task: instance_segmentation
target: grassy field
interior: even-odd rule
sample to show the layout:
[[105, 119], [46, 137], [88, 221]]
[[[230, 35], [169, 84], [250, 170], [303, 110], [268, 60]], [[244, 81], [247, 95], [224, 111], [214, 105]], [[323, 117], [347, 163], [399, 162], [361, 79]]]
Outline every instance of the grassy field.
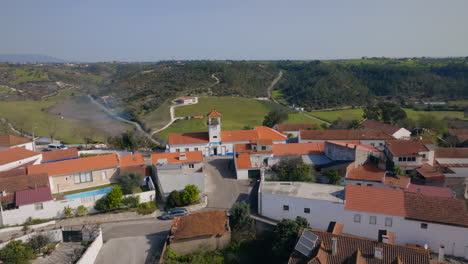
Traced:
[[24, 82], [33, 81], [44, 81], [49, 80], [48, 75], [48, 74], [38, 70], [32, 70], [16, 69], [15, 72], [15, 80], [9, 83], [13, 84], [11, 85], [16, 85]]
[[304, 115], [300, 113], [292, 113], [288, 115], [288, 120], [284, 121], [283, 123], [289, 124], [294, 123], [312, 123], [317, 124], [319, 125], [323, 123], [323, 122], [311, 118]]
[[[50, 131], [56, 130], [55, 138], [67, 143], [82, 143], [83, 139], [76, 133], [83, 127], [87, 127], [85, 122], [73, 119], [63, 119], [57, 115], [49, 114], [46, 110], [60, 100], [64, 100], [71, 96], [72, 91], [68, 90], [62, 92], [55, 96], [43, 101], [34, 101], [30, 100], [22, 101], [5, 101], [0, 104], [0, 117], [6, 118], [17, 129], [25, 131], [31, 134], [34, 126], [35, 128], [35, 135], [43, 137], [50, 137]], [[104, 140], [104, 135], [95, 135], [94, 139], [99, 140]]]

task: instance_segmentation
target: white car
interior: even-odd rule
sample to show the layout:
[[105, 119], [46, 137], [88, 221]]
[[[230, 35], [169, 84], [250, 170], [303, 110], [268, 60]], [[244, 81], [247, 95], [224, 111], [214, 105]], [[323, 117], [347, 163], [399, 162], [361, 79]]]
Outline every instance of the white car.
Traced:
[[47, 148], [47, 149], [52, 151], [54, 150], [67, 149], [67, 147], [65, 145], [57, 143], [52, 143], [54, 144], [49, 144]]

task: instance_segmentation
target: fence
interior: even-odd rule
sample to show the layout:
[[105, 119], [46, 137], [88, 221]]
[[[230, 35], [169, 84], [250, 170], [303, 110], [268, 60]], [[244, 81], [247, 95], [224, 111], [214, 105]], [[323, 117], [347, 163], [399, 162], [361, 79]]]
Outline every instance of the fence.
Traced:
[[90, 245], [86, 250], [79, 260], [75, 263], [78, 264], [85, 264], [94, 263], [98, 255], [98, 254], [102, 247], [103, 243], [102, 231], [103, 230], [99, 229], [99, 234]]

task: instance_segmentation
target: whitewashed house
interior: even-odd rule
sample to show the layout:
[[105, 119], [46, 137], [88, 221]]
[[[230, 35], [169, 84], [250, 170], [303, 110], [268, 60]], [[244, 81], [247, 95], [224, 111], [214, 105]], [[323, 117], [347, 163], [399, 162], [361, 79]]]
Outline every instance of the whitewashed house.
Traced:
[[299, 143], [314, 142], [336, 141], [349, 142], [353, 141], [363, 145], [371, 145], [375, 147], [383, 146], [386, 140], [391, 140], [395, 138], [379, 130], [358, 130], [336, 129], [329, 129], [327, 130], [301, 130], [299, 133]]
[[27, 149], [33, 151], [35, 151], [35, 145], [33, 140], [24, 137], [20, 137], [12, 135], [6, 134], [0, 134], [0, 150], [18, 147]]
[[272, 128], [282, 133], [290, 138], [297, 138], [299, 135], [299, 131], [302, 130], [309, 130], [313, 129], [317, 127], [317, 124], [308, 123], [306, 124], [277, 124]]
[[5, 171], [22, 167], [35, 164], [40, 164], [42, 159], [42, 153], [32, 151], [25, 148], [15, 147], [16, 148], [11, 148], [0, 150], [0, 171]]
[[404, 128], [388, 124], [383, 123], [375, 120], [367, 119], [360, 124], [366, 129], [379, 130], [391, 136], [396, 139], [410, 139], [411, 135], [410, 131]]

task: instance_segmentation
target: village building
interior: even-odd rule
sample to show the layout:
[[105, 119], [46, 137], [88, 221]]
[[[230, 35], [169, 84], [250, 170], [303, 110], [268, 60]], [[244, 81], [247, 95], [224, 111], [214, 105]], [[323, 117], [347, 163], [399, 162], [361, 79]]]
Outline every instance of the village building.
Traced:
[[391, 136], [396, 139], [410, 139], [411, 135], [410, 131], [404, 128], [384, 123], [379, 121], [369, 119], [365, 119], [361, 124], [365, 129], [378, 130], [379, 130]]
[[391, 140], [395, 138], [379, 130], [358, 130], [336, 129], [328, 129], [326, 130], [301, 130], [299, 133], [299, 143], [314, 142], [337, 141], [357, 141], [363, 145], [371, 145], [376, 147], [380, 147], [384, 145], [386, 140]]
[[19, 147], [15, 147], [13, 148], [9, 148], [0, 150], [0, 171], [5, 171], [19, 168], [25, 166], [35, 164], [40, 164], [42, 159], [42, 153], [32, 151], [25, 148]]
[[208, 132], [182, 133], [175, 133], [169, 134], [167, 148], [168, 152], [178, 152], [201, 151], [204, 157], [209, 156], [219, 156], [234, 155], [234, 144], [249, 143], [255, 140], [271, 140], [274, 144], [282, 143], [286, 143], [287, 137], [279, 132], [270, 128], [263, 126], [258, 126], [251, 130], [222, 131], [221, 126], [221, 114], [215, 110], [213, 110], [207, 115], [208, 119]]
[[406, 171], [410, 171], [420, 167], [424, 164], [433, 167], [434, 163], [434, 152], [435, 146], [431, 141], [427, 140], [389, 140], [386, 144], [386, 149], [387, 158], [391, 161], [397, 166], [401, 168]]
[[16, 136], [7, 134], [0, 134], [0, 150], [1, 150], [18, 147], [27, 149], [28, 150], [35, 151], [35, 145], [33, 140], [23, 137]]
[[468, 199], [468, 148], [435, 148], [435, 161], [437, 169], [437, 173], [443, 174], [443, 185], [452, 189], [457, 195], [457, 197], [465, 197], [465, 199]]
[[200, 194], [205, 194], [205, 179], [206, 177], [203, 171], [203, 157], [201, 151], [192, 151], [190, 152], [184, 152], [164, 153], [152, 154], [151, 158], [154, 176], [158, 189], [161, 194], [163, 199], [167, 198], [172, 191], [182, 191], [187, 185], [192, 184], [198, 187]]
[[231, 231], [229, 225], [229, 219], [225, 211], [219, 210], [214, 210], [208, 211], [194, 213], [184, 216], [175, 217], [173, 221], [168, 240], [169, 247], [173, 250], [180, 254], [187, 254], [202, 250], [203, 251], [208, 251], [221, 250], [229, 246], [231, 238]]
[[186, 105], [187, 104], [193, 104], [197, 102], [197, 98], [195, 97], [180, 97], [176, 99], [176, 101], [177, 103]]
[[418, 193], [395, 189], [355, 185], [337, 186], [311, 183], [291, 182], [261, 182], [258, 197], [258, 213], [273, 220], [294, 219], [298, 216], [305, 217], [309, 222], [312, 229], [326, 230], [330, 221], [340, 222], [344, 224], [344, 233], [376, 240], [379, 230], [388, 230], [395, 233], [397, 243], [418, 245], [422, 248], [426, 245], [432, 252], [436, 252], [442, 244], [445, 247], [447, 254], [468, 259], [468, 239], [468, 214], [466, 202], [462, 200], [444, 197], [428, 196]]
[[309, 124], [277, 124], [272, 128], [291, 138], [297, 138], [299, 135], [299, 131], [302, 130], [311, 130], [315, 128], [317, 128], [317, 124], [307, 123]]
[[41, 163], [45, 163], [61, 161], [79, 158], [78, 150], [75, 148], [71, 148], [67, 149], [63, 149], [51, 151], [47, 151], [42, 153], [42, 159]]

